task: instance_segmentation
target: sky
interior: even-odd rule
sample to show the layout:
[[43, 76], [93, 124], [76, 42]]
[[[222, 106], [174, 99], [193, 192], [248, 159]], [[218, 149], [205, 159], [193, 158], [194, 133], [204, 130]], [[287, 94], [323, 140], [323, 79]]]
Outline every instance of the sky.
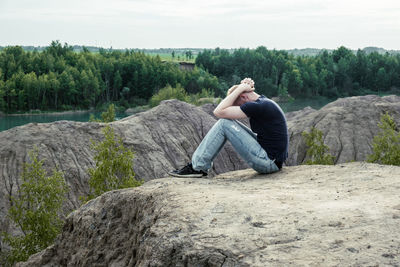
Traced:
[[400, 0], [286, 0], [165, 0], [0, 0], [0, 46], [21, 45], [48, 46], [53, 39], [71, 45], [82, 45], [109, 48], [233, 48], [255, 48], [259, 46], [265, 46], [270, 49], [319, 48], [333, 49], [343, 46], [352, 49], [374, 46], [392, 50], [400, 50]]

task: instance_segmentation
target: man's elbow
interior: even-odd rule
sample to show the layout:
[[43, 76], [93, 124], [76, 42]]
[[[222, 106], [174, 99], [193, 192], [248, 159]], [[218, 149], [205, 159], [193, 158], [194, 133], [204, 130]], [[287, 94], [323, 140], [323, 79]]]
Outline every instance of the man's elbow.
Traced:
[[219, 110], [216, 110], [216, 108], [213, 112], [214, 115], [218, 118], [223, 118], [223, 111]]

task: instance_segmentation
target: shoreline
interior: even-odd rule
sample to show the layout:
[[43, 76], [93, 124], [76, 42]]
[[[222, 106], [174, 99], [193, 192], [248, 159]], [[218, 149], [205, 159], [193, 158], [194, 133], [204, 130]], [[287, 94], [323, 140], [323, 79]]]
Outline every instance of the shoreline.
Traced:
[[58, 111], [60, 112], [55, 111], [45, 112], [47, 111], [41, 112], [36, 112], [18, 113], [13, 113], [9, 114], [5, 113], [0, 113], [0, 117], [4, 116], [27, 116], [44, 115], [55, 116], [62, 115], [77, 114], [81, 114], [93, 112], [97, 112], [94, 110], [71, 110], [67, 111]]

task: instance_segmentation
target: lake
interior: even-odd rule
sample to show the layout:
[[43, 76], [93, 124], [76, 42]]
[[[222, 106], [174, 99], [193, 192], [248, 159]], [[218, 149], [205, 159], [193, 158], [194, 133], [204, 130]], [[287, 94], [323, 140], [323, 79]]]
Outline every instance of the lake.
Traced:
[[[34, 122], [41, 123], [45, 123], [63, 120], [78, 121], [85, 122], [89, 121], [90, 114], [94, 114], [96, 118], [101, 118], [101, 112], [88, 112], [68, 113], [64, 113], [64, 114], [60, 112], [60, 114], [53, 113], [51, 114], [39, 114], [29, 115], [25, 114], [21, 115], [12, 115], [0, 116], [0, 131], [2, 131], [18, 126]], [[124, 113], [119, 113], [115, 115], [117, 119], [120, 119], [129, 116]]]
[[[94, 114], [96, 118], [100, 118], [101, 112], [80, 112], [76, 113], [45, 114], [25, 115], [14, 115], [0, 116], [0, 131], [2, 131], [18, 126], [34, 122], [39, 123], [45, 123], [63, 120], [78, 121], [85, 122], [89, 121], [90, 114]], [[330, 102], [334, 101], [336, 99], [319, 98], [317, 99], [296, 100], [290, 103], [279, 103], [279, 104], [285, 112], [289, 112], [299, 110], [305, 107], [310, 106], [315, 109], [318, 109]], [[115, 116], [119, 119], [129, 116], [124, 113], [120, 113]]]

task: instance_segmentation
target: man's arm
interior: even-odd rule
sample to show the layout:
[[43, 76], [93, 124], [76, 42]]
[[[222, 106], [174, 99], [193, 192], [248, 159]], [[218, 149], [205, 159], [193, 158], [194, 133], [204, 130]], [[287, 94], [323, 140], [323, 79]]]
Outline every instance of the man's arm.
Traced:
[[239, 106], [233, 106], [233, 105], [235, 101], [240, 95], [241, 94], [246, 91], [252, 90], [252, 89], [249, 84], [244, 83], [239, 85], [236, 89], [221, 101], [219, 105], [215, 108], [214, 112], [213, 112], [216, 117], [221, 118], [234, 119], [245, 118], [247, 117], [245, 113], [241, 110]]

